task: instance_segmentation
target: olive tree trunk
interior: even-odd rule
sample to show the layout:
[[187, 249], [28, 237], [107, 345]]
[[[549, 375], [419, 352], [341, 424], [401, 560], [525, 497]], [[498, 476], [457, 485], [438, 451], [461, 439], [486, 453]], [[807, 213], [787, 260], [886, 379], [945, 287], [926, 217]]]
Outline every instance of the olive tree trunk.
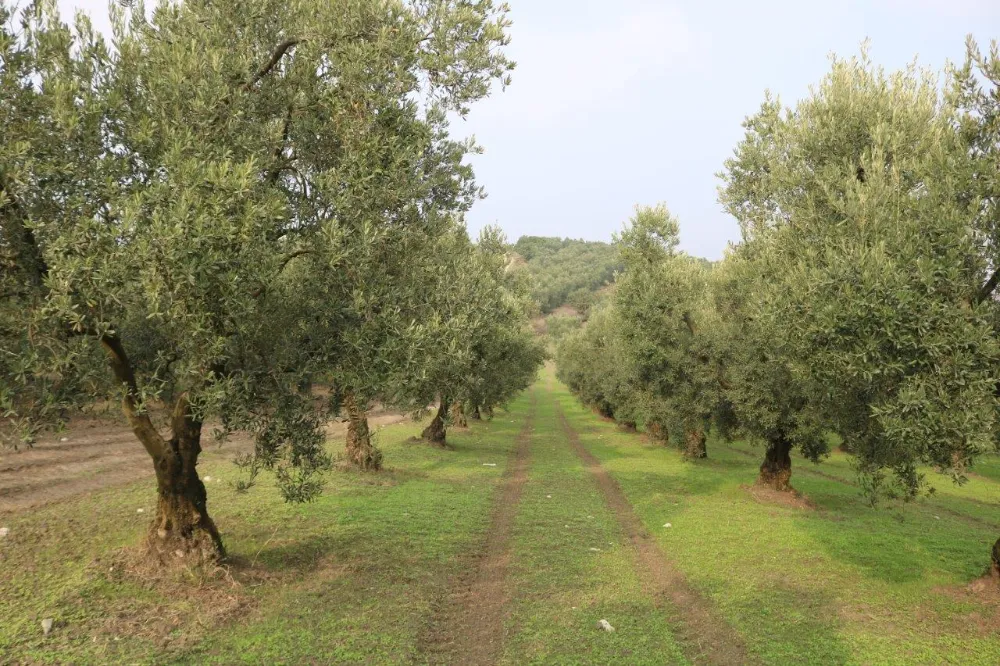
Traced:
[[478, 404], [473, 404], [473, 406], [469, 418], [476, 420], [482, 420], [482, 415], [481, 417], [480, 409]]
[[779, 435], [769, 442], [765, 457], [760, 469], [758, 484], [769, 487], [777, 491], [788, 492], [794, 490], [790, 484], [791, 470], [791, 459], [790, 455], [792, 444], [783, 434]]
[[468, 422], [464, 412], [463, 405], [460, 401], [457, 401], [452, 404], [450, 412], [451, 414], [451, 421], [455, 426], [462, 427], [468, 427]]
[[380, 450], [372, 444], [370, 431], [365, 410], [359, 405], [355, 396], [352, 392], [346, 392], [344, 398], [344, 404], [348, 419], [346, 438], [346, 454], [348, 462], [354, 467], [364, 471], [378, 471], [382, 465], [383, 456]]
[[1000, 580], [1000, 538], [993, 545], [991, 553], [991, 561], [990, 572], [994, 579]]
[[707, 458], [706, 437], [705, 431], [699, 428], [687, 430], [686, 436], [685, 449], [684, 454], [686, 458], [693, 459], [700, 459]]
[[108, 355], [114, 376], [124, 389], [122, 408], [134, 433], [152, 459], [157, 481], [157, 509], [146, 543], [147, 555], [163, 564], [174, 563], [196, 566], [217, 561], [225, 556], [225, 550], [216, 526], [208, 514], [206, 489], [197, 472], [202, 423], [195, 415], [187, 393], [180, 393], [175, 402], [171, 417], [172, 436], [164, 440], [139, 401], [139, 391], [132, 365], [121, 341], [116, 335], [108, 333], [100, 336], [100, 342]]
[[661, 443], [665, 446], [669, 445], [670, 441], [670, 437], [668, 429], [658, 420], [652, 420], [647, 425], [647, 429], [650, 436], [657, 442]]
[[192, 415], [186, 396], [182, 395], [176, 402], [172, 420], [173, 436], [168, 440], [159, 439], [164, 446], [153, 458], [157, 482], [158, 499], [156, 513], [147, 541], [148, 554], [159, 561], [198, 565], [214, 562], [225, 556], [223, 543], [216, 527], [207, 510], [207, 491], [196, 469], [201, 448], [200, 443], [202, 423]]
[[436, 413], [430, 424], [421, 432], [421, 437], [426, 440], [443, 446], [446, 442], [446, 420], [450, 406], [450, 402], [446, 397], [442, 396]]

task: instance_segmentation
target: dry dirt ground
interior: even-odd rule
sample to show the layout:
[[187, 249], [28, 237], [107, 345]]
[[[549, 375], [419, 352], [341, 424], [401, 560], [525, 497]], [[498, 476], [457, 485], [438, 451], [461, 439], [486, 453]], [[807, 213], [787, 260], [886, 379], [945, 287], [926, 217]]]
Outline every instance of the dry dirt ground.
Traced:
[[[44, 437], [32, 447], [16, 450], [0, 448], [0, 515], [17, 512], [104, 488], [123, 484], [154, 475], [149, 457], [131, 431], [122, 421], [109, 416], [99, 417], [89, 416], [73, 419], [64, 432]], [[203, 459], [219, 458], [230, 459], [239, 451], [248, 449], [253, 445], [247, 435], [237, 434], [221, 443], [213, 439], [209, 425], [203, 438]], [[377, 408], [370, 413], [369, 422], [373, 429], [408, 419], [406, 415]], [[327, 428], [328, 439], [334, 442], [344, 437], [347, 423], [333, 422]]]

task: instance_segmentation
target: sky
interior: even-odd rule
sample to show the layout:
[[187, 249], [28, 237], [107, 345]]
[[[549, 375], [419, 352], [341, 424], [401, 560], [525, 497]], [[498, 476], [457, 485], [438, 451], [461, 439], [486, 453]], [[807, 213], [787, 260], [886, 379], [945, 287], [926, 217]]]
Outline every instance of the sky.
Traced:
[[[456, 120], [452, 131], [459, 136], [474, 135], [486, 152], [473, 158], [478, 181], [489, 194], [470, 211], [467, 222], [473, 232], [488, 224], [499, 225], [512, 241], [524, 234], [607, 240], [626, 223], [636, 204], [666, 203], [681, 223], [681, 248], [696, 256], [719, 259], [728, 243], [739, 240], [738, 226], [717, 204], [718, 173], [743, 135], [742, 120], [758, 109], [768, 89], [791, 105], [829, 70], [829, 55], [852, 56], [868, 38], [873, 61], [893, 70], [913, 61], [940, 70], [947, 61], [963, 61], [965, 36], [971, 33], [983, 46], [1000, 37], [1000, 0], [615, 0], [510, 0], [512, 24], [509, 54], [517, 63], [511, 86], [475, 106], [467, 120]], [[108, 30], [106, 0], [58, 0], [67, 17], [77, 7], [91, 14], [97, 27]]]

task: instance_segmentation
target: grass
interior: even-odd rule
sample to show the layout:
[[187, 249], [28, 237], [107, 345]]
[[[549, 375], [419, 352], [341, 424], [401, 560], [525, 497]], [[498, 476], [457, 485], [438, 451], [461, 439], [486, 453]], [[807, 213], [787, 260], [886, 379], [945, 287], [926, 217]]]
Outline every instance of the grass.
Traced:
[[[113, 560], [114, 550], [137, 543], [144, 531], [153, 500], [148, 481], [37, 510], [7, 521], [12, 533], [0, 547], [0, 659], [44, 663], [357, 663], [409, 663], [414, 657], [417, 632], [455, 557], [473, 544], [487, 526], [490, 499], [518, 425], [502, 417], [478, 431], [451, 434], [454, 450], [446, 451], [407, 442], [420, 428], [409, 423], [384, 429], [379, 436], [391, 469], [376, 475], [339, 472], [330, 475], [324, 496], [309, 505], [285, 505], [275, 490], [263, 486], [242, 497], [224, 483], [210, 483], [210, 508], [231, 553], [254, 564], [237, 588], [224, 582], [143, 586], [119, 578], [94, 560]], [[231, 464], [216, 459], [203, 466], [203, 474], [219, 479], [236, 474]], [[47, 616], [56, 619], [57, 630], [43, 639], [39, 622]], [[146, 507], [146, 515], [136, 515], [136, 507]]]
[[[549, 377], [539, 388], [530, 473], [516, 523], [513, 548], [515, 601], [510, 626], [510, 633], [503, 664], [687, 664], [653, 598], [644, 592], [634, 568], [632, 552], [588, 472], [569, 447], [558, 420], [551, 395], [554, 384]], [[616, 630], [611, 635], [595, 630], [597, 621], [607, 619]]]
[[[752, 653], [765, 663], [854, 664], [995, 664], [1000, 662], [1000, 637], [996, 603], [965, 593], [963, 586], [982, 573], [995, 531], [938, 510], [940, 506], [959, 506], [975, 513], [986, 507], [976, 504], [962, 505], [960, 496], [970, 489], [941, 488], [938, 498], [913, 505], [891, 505], [875, 511], [865, 504], [854, 486], [807, 472], [807, 462], [797, 460], [792, 481], [816, 506], [812, 509], [758, 503], [744, 485], [753, 482], [760, 458], [741, 455], [719, 442], [710, 443], [708, 461], [684, 462], [678, 452], [639, 442], [636, 437], [595, 418], [563, 389], [555, 394], [585, 444], [618, 481], [650, 531], [659, 534], [659, 542], [697, 588], [710, 598], [745, 638]], [[851, 471], [847, 462], [834, 455], [832, 470], [823, 465], [818, 469], [850, 481]], [[656, 528], [668, 521], [674, 526], [668, 530]], [[995, 486], [982, 494], [987, 498], [997, 491]], [[749, 451], [754, 449], [738, 444], [733, 447]]]
[[[421, 427], [410, 423], [384, 428], [379, 435], [389, 469], [378, 474], [331, 472], [323, 497], [308, 505], [287, 505], [265, 483], [243, 497], [228, 486], [236, 471], [222, 456], [206, 455], [201, 473], [224, 480], [210, 483], [210, 508], [236, 561], [230, 576], [174, 578], [147, 584], [121, 572], [121, 549], [139, 543], [154, 505], [151, 481], [146, 480], [5, 517], [12, 534], [0, 542], [0, 663], [150, 664], [315, 663], [420, 664], [428, 660], [422, 637], [461, 566], [472, 566], [487, 531], [504, 466], [529, 413], [534, 417], [529, 469], [510, 540], [502, 664], [685, 664], [690, 655], [636, 568], [633, 551], [589, 473], [570, 448], [558, 417], [560, 409], [587, 448], [616, 479], [648, 531], [688, 581], [738, 633], [754, 660], [769, 664], [1000, 664], [1000, 605], [996, 594], [973, 594], [965, 588], [981, 574], [999, 525], [1000, 461], [990, 460], [962, 488], [938, 478], [933, 498], [870, 509], [854, 486], [849, 457], [838, 453], [818, 467], [796, 459], [792, 482], [814, 505], [809, 509], [761, 501], [749, 491], [762, 452], [743, 443], [709, 442], [709, 459], [693, 463], [593, 415], [548, 375], [490, 422], [449, 433], [453, 451], [407, 442]], [[54, 617], [56, 629], [44, 638], [39, 622]], [[605, 618], [617, 629], [607, 634], [594, 627]]]

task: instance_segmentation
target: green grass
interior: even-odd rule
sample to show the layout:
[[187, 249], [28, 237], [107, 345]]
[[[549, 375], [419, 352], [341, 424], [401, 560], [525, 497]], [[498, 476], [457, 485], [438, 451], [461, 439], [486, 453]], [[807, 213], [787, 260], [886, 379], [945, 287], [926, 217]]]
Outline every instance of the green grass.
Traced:
[[[1000, 523], [1000, 461], [988, 460], [962, 488], [938, 478], [934, 497], [870, 509], [854, 486], [849, 457], [838, 453], [818, 467], [796, 458], [792, 481], [814, 504], [814, 509], [760, 502], [749, 493], [762, 452], [743, 443], [709, 442], [709, 460], [692, 463], [594, 416], [548, 374], [492, 421], [448, 434], [454, 451], [408, 443], [420, 425], [400, 424], [380, 431], [389, 470], [376, 475], [332, 472], [323, 496], [309, 505], [286, 505], [267, 483], [241, 497], [226, 483], [236, 472], [222, 454], [206, 454], [201, 473], [224, 480], [210, 483], [210, 509], [239, 565], [233, 579], [199, 579], [143, 584], [115, 569], [118, 550], [139, 543], [154, 506], [149, 479], [3, 518], [12, 534], [0, 543], [0, 663], [147, 664], [424, 663], [421, 636], [460, 566], [469, 566], [486, 533], [503, 468], [529, 413], [534, 414], [529, 473], [513, 526], [507, 582], [510, 594], [502, 664], [688, 664], [660, 602], [652, 597], [636, 568], [634, 554], [588, 471], [570, 448], [557, 415], [561, 409], [585, 446], [615, 478], [664, 553], [737, 632], [755, 659], [766, 664], [1000, 664], [999, 595], [973, 596], [964, 587], [981, 574]], [[55, 617], [56, 631], [43, 638], [39, 622]], [[599, 618], [617, 627], [612, 635], [594, 629]]]
[[[816, 505], [812, 509], [760, 504], [744, 486], [753, 482], [759, 461], [710, 442], [708, 461], [686, 463], [676, 451], [643, 443], [634, 435], [620, 432], [614, 424], [599, 421], [562, 388], [556, 396], [583, 441], [617, 480], [650, 531], [698, 589], [712, 600], [746, 640], [752, 653], [765, 663], [854, 664], [1000, 664], [1000, 641], [995, 606], [961, 593], [959, 588], [983, 572], [995, 531], [937, 510], [940, 505], [958, 506], [975, 513], [981, 506], [959, 503], [970, 487], [954, 490], [942, 487], [940, 497], [912, 505], [894, 505], [875, 510], [865, 505], [856, 487], [805, 472], [808, 463], [797, 460], [792, 483]], [[851, 480], [850, 466], [835, 455], [833, 471], [824, 464], [818, 469]], [[669, 531], [658, 527], [669, 521], [673, 526]], [[993, 497], [994, 485], [982, 497]]]
[[[226, 583], [212, 585], [185, 598], [176, 594], [186, 586], [150, 587], [120, 581], [94, 559], [109, 559], [116, 549], [137, 543], [144, 531], [154, 498], [148, 481], [37, 510], [6, 521], [13, 531], [0, 548], [0, 659], [53, 663], [303, 663], [408, 663], [414, 658], [417, 633], [456, 556], [474, 544], [488, 524], [490, 499], [519, 426], [501, 411], [495, 421], [470, 432], [449, 434], [455, 450], [446, 451], [407, 442], [420, 428], [410, 423], [383, 429], [379, 438], [390, 468], [381, 474], [331, 473], [324, 496], [309, 505], [285, 505], [275, 490], [264, 485], [241, 497], [224, 483], [210, 483], [210, 508], [231, 553], [253, 563], [254, 578], [233, 592]], [[202, 474], [232, 479], [236, 471], [229, 462], [216, 459], [202, 465]], [[56, 618], [57, 631], [43, 639], [39, 621], [46, 617]], [[212, 614], [232, 604], [235, 595], [239, 606], [217, 619]], [[146, 515], [136, 515], [136, 507], [146, 507]], [[145, 626], [129, 626], [130, 617]]]
[[[529, 477], [515, 525], [513, 578], [516, 594], [511, 623], [512, 637], [507, 643], [504, 664], [682, 664], [686, 662], [653, 599], [643, 589], [634, 568], [631, 550], [590, 475], [570, 448], [563, 434], [550, 393], [555, 386], [549, 377], [539, 388]], [[594, 630], [599, 619], [607, 619], [617, 630], [611, 634]]]

